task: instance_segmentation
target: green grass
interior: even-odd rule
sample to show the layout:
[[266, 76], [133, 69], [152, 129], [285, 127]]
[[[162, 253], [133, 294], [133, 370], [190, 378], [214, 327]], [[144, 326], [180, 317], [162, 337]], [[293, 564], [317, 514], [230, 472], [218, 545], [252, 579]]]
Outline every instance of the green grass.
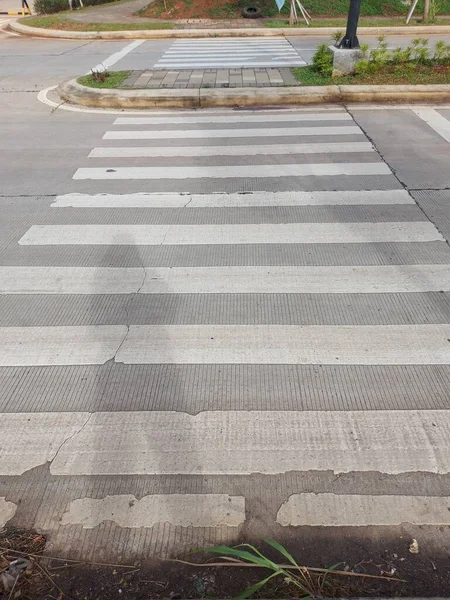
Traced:
[[423, 84], [450, 84], [450, 67], [443, 67], [423, 65], [418, 65], [412, 70], [405, 68], [400, 68], [396, 70], [395, 66], [386, 65], [383, 69], [376, 73], [356, 75], [336, 78], [316, 72], [312, 66], [293, 68], [292, 71], [295, 77], [302, 85], [309, 86], [344, 85], [368, 85]]
[[[361, 0], [361, 16], [385, 16], [406, 15], [409, 10], [401, 0]], [[331, 17], [347, 15], [349, 3], [348, 0], [305, 0], [305, 6], [312, 17], [322, 16]], [[258, 3], [262, 8], [264, 16], [280, 16], [274, 0], [259, 0]], [[439, 14], [445, 15], [450, 13], [450, 0], [439, 0]], [[419, 15], [423, 9], [423, 0], [419, 0], [415, 14]], [[289, 4], [287, 1], [280, 14], [288, 15], [289, 11]]]
[[29, 17], [19, 20], [20, 23], [33, 27], [45, 28], [68, 31], [81, 31], [88, 32], [99, 31], [148, 30], [173, 29], [175, 25], [168, 22], [117, 23], [88, 23], [78, 22], [62, 18], [58, 16], [38, 16], [36, 17]]
[[80, 84], [89, 87], [103, 89], [110, 89], [117, 88], [130, 76], [131, 71], [118, 71], [108, 72], [107, 77], [103, 81], [99, 81], [94, 78], [92, 74], [86, 75], [78, 78], [77, 81]]
[[[361, 18], [359, 22], [359, 27], [377, 27], [400, 26], [404, 26], [405, 27], [421, 25], [423, 24], [421, 18], [413, 18], [408, 26], [405, 22], [405, 17], [394, 17], [385, 19], [375, 18]], [[344, 31], [346, 27], [346, 18], [325, 18], [313, 19], [310, 26], [313, 27], [341, 27]], [[307, 26], [303, 20], [292, 26], [289, 26], [287, 20], [264, 21], [264, 26], [268, 28], [279, 28], [292, 27], [296, 28], [301, 27], [306, 28]], [[440, 18], [432, 25], [450, 25], [450, 18]]]

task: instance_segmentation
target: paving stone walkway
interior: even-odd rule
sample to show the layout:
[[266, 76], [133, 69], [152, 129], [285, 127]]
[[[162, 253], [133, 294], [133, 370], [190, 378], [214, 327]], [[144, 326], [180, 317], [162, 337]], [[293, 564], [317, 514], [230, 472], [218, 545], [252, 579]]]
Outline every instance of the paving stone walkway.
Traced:
[[293, 75], [290, 68], [243, 68], [241, 69], [207, 69], [185, 70], [134, 70], [120, 87], [138, 89], [157, 89], [166, 88], [170, 89], [185, 88], [227, 88], [250, 87], [271, 87], [294, 86], [300, 85]]

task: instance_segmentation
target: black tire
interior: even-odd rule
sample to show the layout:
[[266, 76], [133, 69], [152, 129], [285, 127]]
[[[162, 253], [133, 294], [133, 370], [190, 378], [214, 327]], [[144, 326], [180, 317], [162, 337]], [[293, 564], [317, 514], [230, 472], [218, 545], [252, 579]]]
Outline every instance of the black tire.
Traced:
[[244, 18], [253, 19], [260, 18], [261, 16], [261, 10], [259, 7], [253, 6], [248, 6], [243, 9], [242, 14]]

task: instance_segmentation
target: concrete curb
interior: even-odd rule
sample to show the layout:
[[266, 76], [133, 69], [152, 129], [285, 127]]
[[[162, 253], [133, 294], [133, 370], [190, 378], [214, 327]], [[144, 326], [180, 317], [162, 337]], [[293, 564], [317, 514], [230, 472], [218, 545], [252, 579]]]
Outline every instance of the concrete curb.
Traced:
[[57, 90], [62, 100], [70, 103], [92, 108], [126, 109], [131, 108], [198, 108], [215, 107], [292, 105], [364, 102], [397, 102], [401, 103], [430, 102], [436, 103], [450, 101], [450, 85], [416, 85], [356, 86], [286, 87], [216, 89], [212, 88], [190, 89], [156, 89], [130, 90], [89, 88], [72, 79], [59, 85]]
[[[36, 37], [71, 39], [150, 39], [173, 38], [239, 37], [310, 36], [330, 36], [337, 31], [341, 31], [343, 27], [305, 28], [282, 28], [226, 29], [221, 30], [193, 29], [119, 31], [105, 31], [89, 32], [54, 30], [32, 27], [17, 22], [13, 22], [8, 25], [15, 32]], [[358, 34], [366, 34], [379, 35], [384, 34], [425, 35], [450, 33], [450, 26], [446, 26], [376, 27], [358, 27]]]

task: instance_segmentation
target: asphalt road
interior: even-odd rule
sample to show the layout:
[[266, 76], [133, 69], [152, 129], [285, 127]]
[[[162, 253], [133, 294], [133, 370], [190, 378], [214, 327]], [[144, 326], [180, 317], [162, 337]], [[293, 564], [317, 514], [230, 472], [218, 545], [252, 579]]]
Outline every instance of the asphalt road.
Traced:
[[[381, 559], [409, 573], [422, 569], [409, 591], [445, 595], [450, 505], [450, 321], [450, 107], [324, 107], [293, 109], [140, 112], [135, 113], [57, 109], [37, 100], [38, 91], [89, 70], [127, 47], [126, 42], [86, 42], [25, 39], [0, 32], [0, 337], [0, 524], [39, 528], [49, 534], [53, 552], [84, 558], [127, 560], [180, 553], [212, 543], [270, 535], [299, 547], [306, 544], [320, 561]], [[150, 67], [170, 46], [170, 41], [145, 42], [110, 66], [118, 69]], [[313, 40], [291, 40], [304, 57]], [[414, 537], [420, 544], [419, 556], [407, 551]]]

